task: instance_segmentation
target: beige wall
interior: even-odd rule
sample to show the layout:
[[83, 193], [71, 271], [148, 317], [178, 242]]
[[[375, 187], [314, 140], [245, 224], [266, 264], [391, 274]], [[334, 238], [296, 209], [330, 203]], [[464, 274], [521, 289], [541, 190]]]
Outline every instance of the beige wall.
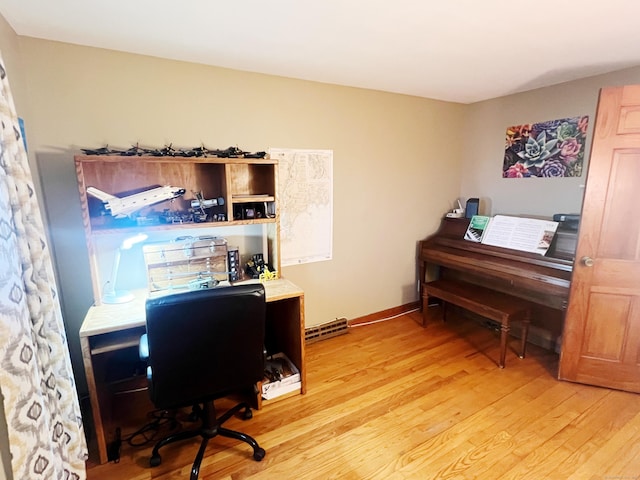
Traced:
[[[443, 213], [453, 206], [455, 199], [481, 196], [486, 213], [502, 213], [543, 215], [580, 210], [584, 178], [509, 180], [500, 178], [504, 132], [507, 125], [585, 114], [593, 115], [598, 87], [618, 78], [617, 73], [470, 105], [462, 105], [393, 94], [308, 82], [21, 37], [20, 42], [29, 110], [27, 129], [31, 156], [40, 171], [66, 321], [76, 372], [81, 370], [77, 332], [85, 312], [92, 301], [72, 157], [82, 147], [145, 145], [207, 146], [222, 148], [233, 144], [250, 151], [272, 147], [333, 149], [334, 153], [334, 260], [284, 268], [283, 274], [306, 290], [306, 325], [320, 324], [338, 317], [355, 318], [417, 300], [415, 256], [416, 242], [435, 230]], [[619, 74], [625, 82], [630, 74]]]
[[586, 162], [583, 177], [540, 179], [542, 178], [505, 179], [501, 178], [502, 161], [504, 154], [504, 140], [506, 128], [510, 126], [576, 116], [589, 115], [588, 147], [590, 147], [599, 92], [601, 87], [640, 83], [640, 68], [636, 67], [616, 72], [469, 105], [465, 113], [467, 124], [460, 193], [463, 198], [480, 197], [485, 214], [520, 214], [550, 216], [556, 213], [579, 213], [581, 209], [584, 184], [586, 180]]
[[26, 98], [26, 80], [22, 65], [22, 56], [20, 50], [19, 38], [3, 17], [0, 14], [0, 50], [7, 71], [9, 75], [9, 79], [14, 101], [16, 108], [19, 112], [23, 112], [27, 105]]
[[[21, 37], [30, 104], [34, 112], [27, 126], [30, 150], [37, 156], [60, 280], [61, 295], [74, 359], [80, 359], [76, 335], [91, 296], [72, 155], [82, 147], [146, 145], [206, 146], [222, 148], [232, 145], [255, 151], [271, 147], [332, 149], [334, 153], [334, 260], [284, 268], [283, 274], [305, 289], [306, 325], [323, 323], [338, 317], [354, 318], [416, 301], [416, 243], [436, 228], [442, 213], [451, 207], [459, 191], [461, 148], [456, 127], [463, 122], [464, 106], [414, 97], [280, 78]], [[75, 360], [76, 371], [82, 366]]]
[[354, 318], [417, 300], [415, 258], [416, 242], [435, 230], [443, 213], [452, 207], [456, 198], [481, 197], [487, 213], [523, 213], [539, 215], [580, 210], [584, 179], [508, 180], [500, 179], [504, 131], [508, 125], [585, 114], [593, 115], [600, 86], [640, 82], [640, 69], [633, 69], [466, 106], [406, 96], [307, 82], [17, 37], [0, 16], [0, 48], [7, 64], [19, 115], [25, 117], [30, 158], [38, 181], [40, 177], [58, 272], [63, 309], [80, 389], [83, 385], [77, 334], [83, 316], [92, 301], [72, 157], [82, 147], [145, 145], [207, 146], [222, 148], [233, 145], [252, 151], [271, 147], [332, 149], [334, 153], [334, 260], [286, 268], [283, 273], [306, 290], [307, 326], [341, 317]]

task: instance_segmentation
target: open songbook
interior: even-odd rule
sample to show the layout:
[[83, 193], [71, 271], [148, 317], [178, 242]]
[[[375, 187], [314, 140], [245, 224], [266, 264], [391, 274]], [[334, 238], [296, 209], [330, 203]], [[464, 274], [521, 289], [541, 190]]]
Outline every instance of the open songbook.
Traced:
[[537, 219], [499, 215], [493, 217], [481, 216], [473, 216], [463, 239], [484, 244], [545, 255], [550, 246], [558, 226], [558, 222]]

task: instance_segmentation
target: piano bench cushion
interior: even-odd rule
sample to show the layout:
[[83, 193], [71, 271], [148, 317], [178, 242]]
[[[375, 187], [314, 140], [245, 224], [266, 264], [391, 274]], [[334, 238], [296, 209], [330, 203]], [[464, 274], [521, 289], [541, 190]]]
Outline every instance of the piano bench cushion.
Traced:
[[499, 365], [503, 369], [506, 352], [506, 342], [511, 320], [519, 320], [523, 322], [521, 353], [520, 357], [524, 359], [526, 342], [531, 313], [531, 304], [523, 299], [481, 286], [456, 280], [441, 279], [423, 284], [423, 327], [427, 325], [428, 311], [428, 297], [435, 297], [440, 299], [445, 303], [444, 314], [446, 314], [446, 304], [450, 303], [497, 322], [501, 323], [501, 357]]

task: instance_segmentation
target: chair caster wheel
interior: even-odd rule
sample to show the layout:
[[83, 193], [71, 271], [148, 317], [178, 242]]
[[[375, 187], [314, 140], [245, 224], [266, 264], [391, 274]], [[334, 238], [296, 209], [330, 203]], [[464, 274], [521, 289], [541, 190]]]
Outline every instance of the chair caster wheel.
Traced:
[[156, 467], [160, 465], [161, 463], [161, 458], [159, 454], [155, 454], [157, 455], [152, 455], [149, 462], [151, 467]]
[[253, 418], [253, 413], [251, 409], [250, 408], [246, 408], [243, 415], [243, 420], [248, 420]]
[[264, 449], [260, 447], [258, 447], [258, 448], [254, 450], [253, 456], [254, 460], [259, 461], [263, 460], [264, 456], [265, 458], [266, 453]]

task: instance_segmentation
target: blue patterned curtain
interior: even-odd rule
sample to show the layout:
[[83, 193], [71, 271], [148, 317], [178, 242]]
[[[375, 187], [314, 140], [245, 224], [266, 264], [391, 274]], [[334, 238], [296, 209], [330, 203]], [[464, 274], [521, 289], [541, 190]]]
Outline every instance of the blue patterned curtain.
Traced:
[[86, 478], [85, 467], [87, 451], [80, 412], [49, 251], [25, 149], [3, 61], [0, 57], [0, 339], [0, 389], [3, 398], [11, 457], [11, 468], [14, 480], [80, 480]]

